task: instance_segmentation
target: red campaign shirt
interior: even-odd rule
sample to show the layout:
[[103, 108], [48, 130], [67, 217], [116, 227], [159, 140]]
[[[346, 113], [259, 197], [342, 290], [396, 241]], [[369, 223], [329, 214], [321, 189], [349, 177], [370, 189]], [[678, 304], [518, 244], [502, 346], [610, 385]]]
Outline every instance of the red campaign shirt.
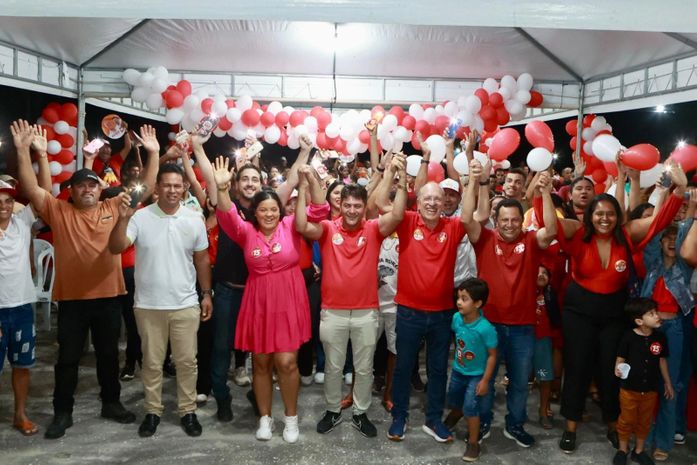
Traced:
[[377, 267], [380, 249], [383, 238], [379, 231], [378, 220], [363, 221], [359, 227], [351, 231], [345, 230], [342, 225], [342, 217], [332, 220], [322, 220], [323, 233], [319, 240], [322, 262], [322, 279], [321, 288], [323, 309], [363, 309], [378, 308], [378, 282]]
[[419, 213], [407, 211], [396, 231], [399, 237], [399, 257], [400, 265], [395, 303], [423, 311], [440, 311], [454, 308], [454, 297], [453, 290], [455, 261], [457, 248], [466, 231], [459, 217], [441, 218], [435, 228], [431, 231], [424, 223]]
[[677, 301], [668, 289], [666, 288], [664, 278], [660, 277], [657, 281], [652, 294], [652, 299], [658, 304], [657, 311], [674, 314], [678, 312], [679, 307]]
[[[111, 183], [112, 186], [116, 185], [120, 185], [120, 178], [121, 180], [120, 171], [124, 161], [118, 153], [112, 155], [108, 162], [108, 166], [113, 172], [118, 181], [119, 182]], [[104, 171], [106, 167], [103, 161], [98, 157], [93, 161], [93, 170], [100, 178], [104, 179]]]
[[304, 238], [300, 243], [299, 258], [299, 264], [301, 271], [312, 267], [312, 247]]
[[209, 258], [211, 266], [214, 266], [216, 263], [219, 235], [219, 226], [217, 223], [212, 227], [207, 229], [207, 234], [209, 246], [208, 249]]
[[544, 294], [541, 289], [538, 289], [536, 299], [536, 320], [535, 333], [536, 339], [540, 339], [553, 336], [547, 310], [545, 303]]
[[498, 232], [483, 228], [478, 243], [473, 245], [477, 259], [477, 266], [479, 277], [488, 283], [489, 289], [489, 298], [484, 308], [484, 317], [492, 323], [511, 325], [535, 325], [537, 320], [536, 313], [536, 285], [538, 270], [542, 257], [542, 251], [537, 242], [535, 231], [523, 231], [517, 240], [510, 242], [505, 242]]
[[135, 249], [133, 245], [130, 245], [126, 250], [121, 253], [121, 263], [122, 269], [131, 268], [135, 266]]

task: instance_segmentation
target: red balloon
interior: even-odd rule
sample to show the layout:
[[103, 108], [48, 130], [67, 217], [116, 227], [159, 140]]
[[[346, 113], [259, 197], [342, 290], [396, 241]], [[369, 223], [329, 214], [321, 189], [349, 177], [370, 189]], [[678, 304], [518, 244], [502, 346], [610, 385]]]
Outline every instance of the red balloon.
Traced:
[[593, 156], [588, 155], [586, 159], [585, 158], [586, 166], [586, 173], [592, 173], [597, 170], [602, 169], [604, 169], [604, 165], [602, 161], [601, 161], [597, 158]]
[[326, 136], [324, 132], [318, 132], [317, 134], [316, 143], [319, 149], [325, 150], [329, 149]]
[[565, 129], [567, 133], [571, 136], [576, 136], [577, 134], [578, 127], [577, 126], [578, 121], [577, 119], [573, 119], [568, 121], [565, 125]]
[[41, 127], [46, 130], [46, 137], [48, 141], [53, 140], [55, 139], [56, 135], [56, 134], [52, 127], [46, 125], [42, 125]]
[[261, 108], [261, 106], [257, 101], [253, 101], [251, 109], [256, 110]]
[[594, 190], [596, 194], [597, 195], [601, 194], [605, 192], [605, 185], [602, 183], [596, 183], [594, 186]]
[[286, 132], [282, 130], [278, 141], [276, 143], [282, 146], [287, 146], [287, 134]]
[[344, 152], [346, 148], [346, 143], [343, 139], [339, 138], [337, 138], [334, 144], [334, 149], [338, 152]]
[[328, 126], [331, 122], [331, 114], [328, 112], [323, 110], [322, 112], [318, 113], [318, 115], [314, 117], [317, 119], [318, 126], [318, 130], [321, 131], [325, 131], [327, 124]]
[[617, 177], [618, 175], [618, 170], [617, 166], [615, 162], [603, 162], [604, 167], [607, 174], [614, 176], [612, 177]]
[[61, 107], [60, 115], [62, 120], [66, 121], [69, 125], [74, 127], [77, 126], [78, 112], [78, 107], [73, 103], [64, 103]]
[[491, 105], [487, 105], [482, 107], [479, 114], [482, 120], [486, 121], [489, 120], [496, 120], [497, 116], [497, 112]]
[[570, 144], [569, 142], [570, 148], [574, 151], [575, 151], [577, 147], [577, 136], [573, 136], [570, 140]]
[[190, 95], [192, 91], [192, 87], [190, 82], [186, 80], [182, 80], [177, 83], [176, 88], [184, 97], [186, 97]]
[[404, 118], [402, 120], [401, 125], [406, 128], [404, 129], [410, 130], [414, 130], [415, 128], [416, 123], [416, 119], [412, 116], [408, 114], [405, 114]]
[[358, 137], [361, 143], [368, 144], [370, 141], [370, 135], [369, 131], [364, 129], [360, 131]]
[[496, 123], [501, 126], [507, 124], [510, 120], [510, 115], [506, 109], [506, 108], [502, 106], [498, 108], [496, 108]]
[[688, 144], [680, 145], [673, 151], [667, 161], [673, 161], [680, 164], [684, 171], [690, 171], [697, 168], [697, 146]]
[[235, 103], [233, 99], [227, 98], [225, 101], [226, 104], [228, 109], [233, 108], [235, 107]]
[[310, 115], [316, 118], [317, 118], [319, 114], [324, 113], [324, 109], [323, 108], [319, 106], [316, 106], [312, 108], [310, 112]]
[[72, 174], [72, 172], [66, 171], [65, 170], [58, 174], [59, 175], [53, 176], [51, 178], [53, 183], [57, 183], [59, 184], [66, 181], [71, 178]]
[[[56, 140], [61, 144], [62, 148], [67, 149], [71, 147], [75, 144], [75, 141], [73, 137], [69, 134], [60, 134], [55, 136], [55, 140]], [[66, 163], [61, 163], [64, 164]]]
[[601, 168], [594, 170], [591, 174], [591, 176], [595, 182], [600, 184], [605, 182], [608, 176], [608, 174], [605, 169]]
[[303, 111], [299, 110], [296, 110], [291, 113], [289, 121], [290, 121], [290, 126], [295, 127], [303, 123], [307, 115], [307, 113]]
[[406, 113], [402, 107], [398, 106], [394, 106], [390, 108], [389, 113], [393, 115], [397, 118], [398, 124], [399, 125], [401, 125]]
[[179, 91], [175, 89], [175, 90], [166, 91], [164, 97], [166, 105], [168, 109], [175, 108], [182, 106], [184, 100], [184, 96]]
[[542, 147], [546, 149], [550, 152], [554, 152], [554, 141], [552, 132], [548, 125], [542, 121], [535, 120], [527, 124], [525, 128], [525, 136], [529, 143], [534, 147]]
[[445, 115], [441, 115], [436, 118], [434, 125], [435, 129], [434, 133], [437, 134], [441, 134], [446, 130], [450, 123], [450, 117], [449, 117]]
[[257, 125], [260, 120], [260, 116], [256, 110], [250, 108], [250, 109], [244, 111], [241, 116], [241, 120], [245, 125], [249, 127], [253, 127]]
[[416, 150], [421, 150], [421, 148], [416, 131], [411, 138], [411, 143], [412, 147]]
[[430, 181], [439, 183], [444, 180], [445, 174], [442, 166], [440, 163], [430, 162], [428, 165], [428, 180]]
[[281, 111], [276, 114], [275, 119], [275, 123], [279, 128], [283, 129], [288, 122], [289, 120], [289, 116], [285, 111]]
[[201, 107], [202, 111], [206, 114], [210, 114], [214, 100], [211, 98], [206, 98], [201, 101]]
[[542, 104], [544, 99], [542, 94], [539, 92], [531, 89], [530, 94], [531, 94], [531, 98], [527, 105], [529, 107], [538, 107]]
[[488, 154], [490, 158], [496, 161], [503, 161], [517, 149], [520, 143], [520, 135], [514, 128], [504, 128], [495, 135], [489, 148]]
[[227, 131], [232, 127], [233, 123], [228, 120], [224, 117], [222, 118], [221, 118], [218, 124], [218, 129], [225, 131]]
[[60, 120], [60, 117], [58, 109], [46, 107], [42, 112], [42, 117], [49, 123], [53, 124]]
[[63, 165], [72, 162], [74, 158], [74, 155], [70, 150], [64, 149], [54, 156], [54, 160], [58, 162]]
[[637, 144], [622, 152], [621, 159], [623, 163], [627, 166], [641, 171], [653, 168], [660, 160], [660, 153], [657, 148], [650, 144]]
[[495, 130], [498, 126], [497, 121], [494, 119], [489, 119], [484, 121], [484, 130], [487, 131], [491, 131]]
[[474, 91], [474, 95], [480, 99], [482, 106], [486, 106], [489, 102], [489, 96], [488, 92], [484, 89], [483, 88], [479, 88]]
[[424, 120], [421, 120], [416, 122], [415, 127], [415, 132], [419, 132], [422, 134], [422, 138], [425, 139], [431, 134], [431, 130], [430, 126], [428, 122]]
[[374, 119], [378, 122], [380, 122], [383, 118], [385, 114], [385, 110], [382, 106], [378, 105], [377, 105], [373, 107], [371, 111], [371, 115], [372, 119]]
[[583, 126], [585, 127], [589, 127], [594, 119], [595, 119], [595, 115], [593, 114], [588, 114], [590, 115], [585, 115], [583, 119]]
[[501, 94], [497, 92], [493, 92], [495, 93], [490, 94], [488, 98], [489, 103], [492, 107], [497, 108], [502, 107], [504, 104], [504, 100]]
[[467, 139], [465, 138], [469, 135], [470, 131], [469, 127], [465, 126], [461, 126], [457, 129], [456, 134], [456, 138], [462, 140]]
[[265, 127], [268, 127], [274, 124], [275, 119], [275, 115], [274, 115], [270, 112], [266, 111], [261, 115], [260, 120], [261, 124]]

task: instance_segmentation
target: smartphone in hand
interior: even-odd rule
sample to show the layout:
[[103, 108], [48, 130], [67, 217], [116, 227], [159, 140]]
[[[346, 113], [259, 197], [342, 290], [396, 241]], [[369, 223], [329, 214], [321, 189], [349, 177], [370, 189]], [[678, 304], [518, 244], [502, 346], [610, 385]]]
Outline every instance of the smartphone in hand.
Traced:
[[93, 139], [93, 140], [83, 147], [83, 150], [89, 153], [95, 153], [105, 145], [103, 144], [105, 144], [103, 140], [98, 138]]

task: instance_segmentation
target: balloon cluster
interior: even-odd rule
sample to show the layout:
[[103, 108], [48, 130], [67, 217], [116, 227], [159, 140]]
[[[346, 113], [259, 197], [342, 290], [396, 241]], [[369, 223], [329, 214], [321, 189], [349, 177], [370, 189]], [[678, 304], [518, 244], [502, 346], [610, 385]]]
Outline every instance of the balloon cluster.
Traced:
[[[58, 195], [61, 183], [68, 180], [76, 169], [76, 163], [75, 159], [77, 134], [78, 108], [74, 103], [68, 103], [60, 104], [56, 102], [51, 102], [43, 110], [41, 116], [37, 121], [47, 133], [47, 153], [52, 183], [52, 192], [54, 196]], [[38, 173], [38, 165], [33, 163], [34, 171]]]
[[580, 152], [582, 160], [586, 163], [586, 171], [596, 183], [602, 183], [606, 180], [608, 175], [617, 176], [618, 172], [615, 160], [618, 152], [623, 148], [619, 142], [612, 134], [612, 128], [603, 116], [597, 116], [593, 114], [583, 116], [582, 122], [582, 130], [579, 138], [578, 129], [578, 119], [572, 119], [565, 124], [565, 131], [571, 136], [570, 148], [575, 151], [580, 140], [581, 148]]
[[473, 94], [436, 105], [410, 104], [408, 111], [394, 105], [389, 111], [378, 105], [369, 110], [349, 110], [339, 116], [317, 106], [308, 111], [286, 106], [277, 101], [262, 106], [246, 94], [234, 101], [222, 94], [211, 96], [205, 91], [193, 92], [190, 81], [182, 80], [174, 85], [166, 85], [167, 70], [159, 65], [142, 73], [133, 69], [124, 70], [123, 79], [134, 87], [131, 95], [134, 101], [144, 102], [153, 111], [163, 106], [167, 107], [166, 120], [171, 125], [178, 125], [190, 132], [205, 115], [214, 114], [221, 118], [214, 134], [219, 137], [228, 135], [240, 141], [245, 139], [250, 133], [270, 144], [277, 144], [294, 149], [299, 147], [299, 136], [307, 134], [317, 148], [332, 150], [349, 157], [368, 150], [371, 135], [364, 127], [371, 120], [378, 122], [377, 135], [381, 149], [399, 151], [404, 143], [409, 142], [419, 150], [416, 132], [420, 132], [427, 140], [434, 162], [442, 160], [445, 153], [445, 143], [441, 135], [449, 128], [455, 137], [464, 138], [471, 128], [480, 131], [496, 131], [499, 126], [524, 117], [527, 107], [536, 107], [542, 105], [543, 97], [539, 92], [532, 90], [533, 78], [529, 73], [521, 74], [517, 80], [508, 74], [499, 82], [490, 77]]

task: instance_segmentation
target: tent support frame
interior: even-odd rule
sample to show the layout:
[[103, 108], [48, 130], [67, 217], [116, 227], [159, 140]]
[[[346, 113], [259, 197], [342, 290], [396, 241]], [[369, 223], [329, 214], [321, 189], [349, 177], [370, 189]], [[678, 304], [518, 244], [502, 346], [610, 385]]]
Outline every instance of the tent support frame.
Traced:
[[544, 46], [522, 28], [516, 26], [515, 30], [521, 35], [539, 51], [569, 74], [579, 83], [583, 83], [584, 79], [566, 63]]

